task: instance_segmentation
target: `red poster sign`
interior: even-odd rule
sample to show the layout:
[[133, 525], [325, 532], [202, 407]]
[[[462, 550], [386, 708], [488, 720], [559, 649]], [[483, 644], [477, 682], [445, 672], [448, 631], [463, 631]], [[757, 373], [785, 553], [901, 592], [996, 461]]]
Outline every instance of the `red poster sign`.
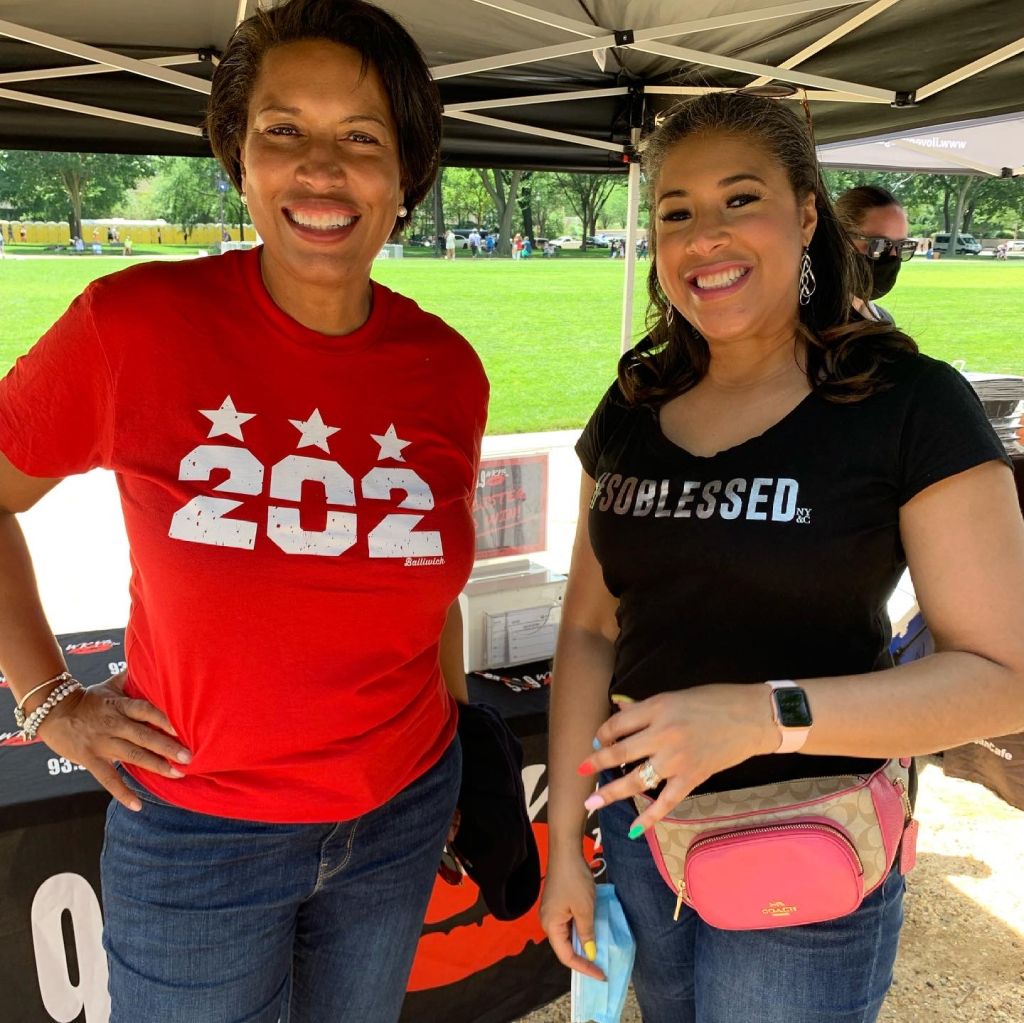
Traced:
[[482, 459], [479, 472], [474, 507], [476, 530], [476, 557], [482, 559], [544, 551], [546, 544], [548, 455], [542, 454], [517, 456], [506, 456]]

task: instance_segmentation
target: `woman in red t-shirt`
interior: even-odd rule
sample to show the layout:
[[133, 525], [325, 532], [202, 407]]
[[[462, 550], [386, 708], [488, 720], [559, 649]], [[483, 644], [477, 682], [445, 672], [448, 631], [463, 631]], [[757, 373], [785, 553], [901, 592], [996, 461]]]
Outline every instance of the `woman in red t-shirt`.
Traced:
[[[239, 24], [214, 75], [208, 126], [213, 150], [249, 208], [263, 248], [183, 263], [141, 265], [95, 282], [0, 385], [0, 662], [16, 697], [24, 733], [88, 769], [112, 794], [101, 870], [113, 1021], [223, 1019], [396, 1020], [461, 778], [455, 700], [465, 697], [458, 598], [473, 562], [472, 499], [487, 402], [487, 380], [470, 346], [444, 323], [369, 279], [374, 258], [431, 188], [438, 164], [442, 106], [414, 41], [390, 15], [360, 0], [293, 0]], [[132, 612], [126, 636], [128, 675], [86, 690], [70, 676], [45, 620], [15, 514], [30, 507], [64, 476], [98, 466], [116, 470], [132, 553]]]

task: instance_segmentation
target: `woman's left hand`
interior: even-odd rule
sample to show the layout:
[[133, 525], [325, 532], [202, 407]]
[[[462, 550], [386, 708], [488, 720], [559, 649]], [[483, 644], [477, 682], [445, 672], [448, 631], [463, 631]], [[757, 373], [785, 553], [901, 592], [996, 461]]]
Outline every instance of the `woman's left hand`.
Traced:
[[[765, 686], [754, 684], [712, 684], [657, 695], [642, 701], [618, 703], [619, 710], [601, 726], [596, 736], [602, 747], [580, 764], [579, 773], [589, 774], [633, 762], [649, 763], [666, 784], [657, 800], [638, 817], [630, 831], [632, 837], [652, 826], [708, 777], [755, 755], [773, 753], [779, 745], [779, 732], [773, 721], [769, 693]], [[590, 810], [646, 791], [637, 768], [625, 776], [599, 788], [586, 804]]]

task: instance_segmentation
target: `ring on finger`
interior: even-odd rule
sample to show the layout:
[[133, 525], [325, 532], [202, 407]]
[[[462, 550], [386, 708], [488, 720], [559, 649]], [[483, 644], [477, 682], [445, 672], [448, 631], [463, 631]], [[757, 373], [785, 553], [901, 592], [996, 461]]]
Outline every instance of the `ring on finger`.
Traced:
[[654, 768], [651, 760], [647, 759], [637, 770], [638, 776], [643, 786], [644, 790], [648, 791], [657, 787], [663, 779]]

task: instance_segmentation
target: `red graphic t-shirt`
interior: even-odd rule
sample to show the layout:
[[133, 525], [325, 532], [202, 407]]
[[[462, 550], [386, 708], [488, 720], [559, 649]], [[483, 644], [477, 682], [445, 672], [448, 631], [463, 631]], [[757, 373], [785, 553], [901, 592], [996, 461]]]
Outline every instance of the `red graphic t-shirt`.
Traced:
[[339, 338], [303, 328], [274, 304], [261, 281], [258, 250], [201, 260], [136, 267], [95, 281], [0, 384], [0, 448], [23, 473], [54, 478], [103, 466], [116, 472], [132, 556], [131, 613], [126, 639], [130, 691], [163, 709], [194, 758], [181, 781], [132, 770], [158, 797], [203, 813], [275, 822], [319, 822], [353, 818], [383, 803], [433, 765], [454, 736], [455, 712], [438, 667], [438, 639], [446, 614], [469, 576], [475, 552], [471, 505], [489, 389], [480, 362], [463, 337], [414, 303], [375, 283], [371, 317], [361, 329]]

